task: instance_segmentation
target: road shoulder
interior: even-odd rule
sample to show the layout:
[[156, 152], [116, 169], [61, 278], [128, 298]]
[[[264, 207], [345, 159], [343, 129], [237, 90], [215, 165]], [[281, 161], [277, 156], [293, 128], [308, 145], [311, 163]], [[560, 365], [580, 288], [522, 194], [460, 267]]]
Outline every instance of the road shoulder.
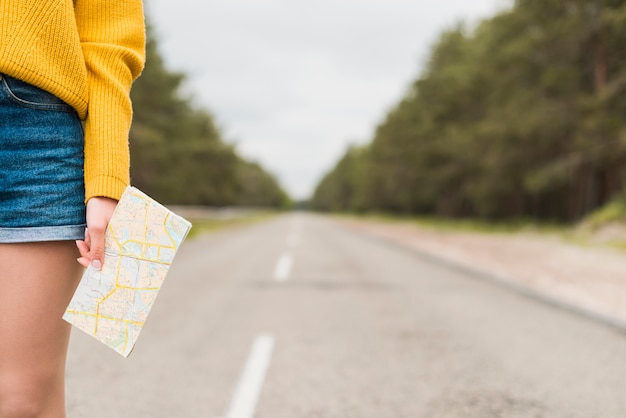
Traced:
[[389, 222], [351, 218], [342, 218], [335, 221], [348, 228], [389, 241], [456, 267], [467, 269], [531, 295], [586, 315], [626, 330], [626, 253], [608, 248], [585, 247], [564, 241], [558, 237], [532, 233], [496, 233], [458, 232], [434, 230], [406, 222]]

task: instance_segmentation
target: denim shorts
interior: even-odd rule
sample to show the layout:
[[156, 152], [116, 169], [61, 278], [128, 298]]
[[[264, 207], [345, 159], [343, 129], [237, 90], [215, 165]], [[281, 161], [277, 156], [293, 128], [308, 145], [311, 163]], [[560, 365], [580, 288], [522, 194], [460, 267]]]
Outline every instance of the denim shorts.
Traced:
[[83, 239], [85, 231], [84, 178], [84, 133], [82, 124], [73, 108], [52, 94], [17, 79], [0, 74], [0, 243], [51, 241]]

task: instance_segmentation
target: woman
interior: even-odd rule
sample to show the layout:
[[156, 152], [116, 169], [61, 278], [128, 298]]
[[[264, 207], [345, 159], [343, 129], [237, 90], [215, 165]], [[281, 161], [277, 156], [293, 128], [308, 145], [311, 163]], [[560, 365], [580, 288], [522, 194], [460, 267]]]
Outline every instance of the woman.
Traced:
[[103, 262], [104, 232], [118, 200], [129, 181], [128, 133], [132, 114], [129, 92], [133, 81], [143, 70], [145, 42], [142, 0], [3, 0], [0, 4], [0, 418], [27, 417], [65, 418], [64, 374], [70, 327], [61, 317], [82, 273], [82, 266], [101, 267]]

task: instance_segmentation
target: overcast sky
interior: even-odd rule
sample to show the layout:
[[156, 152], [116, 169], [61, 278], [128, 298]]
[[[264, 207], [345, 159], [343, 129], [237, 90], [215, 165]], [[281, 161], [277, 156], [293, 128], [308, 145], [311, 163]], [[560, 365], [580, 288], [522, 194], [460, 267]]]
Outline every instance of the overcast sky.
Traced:
[[228, 142], [234, 142], [240, 155], [259, 162], [276, 177], [293, 198], [300, 199], [309, 197], [318, 181], [339, 159], [349, 144], [370, 142], [375, 128], [420, 73], [433, 43], [442, 31], [460, 20], [474, 23], [497, 12], [508, 4], [507, 0], [178, 0], [146, 0], [146, 11], [155, 27], [161, 51], [170, 69], [185, 72], [189, 77], [187, 88], [196, 102], [213, 113]]

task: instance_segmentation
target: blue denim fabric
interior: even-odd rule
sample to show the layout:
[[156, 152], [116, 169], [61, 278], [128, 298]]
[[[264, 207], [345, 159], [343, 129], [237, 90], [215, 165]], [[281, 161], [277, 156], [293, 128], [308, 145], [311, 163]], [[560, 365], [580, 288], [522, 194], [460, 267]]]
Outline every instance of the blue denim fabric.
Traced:
[[0, 242], [27, 242], [84, 239], [85, 215], [83, 169], [84, 134], [81, 122], [73, 108], [48, 92], [11, 77], [0, 74]]

